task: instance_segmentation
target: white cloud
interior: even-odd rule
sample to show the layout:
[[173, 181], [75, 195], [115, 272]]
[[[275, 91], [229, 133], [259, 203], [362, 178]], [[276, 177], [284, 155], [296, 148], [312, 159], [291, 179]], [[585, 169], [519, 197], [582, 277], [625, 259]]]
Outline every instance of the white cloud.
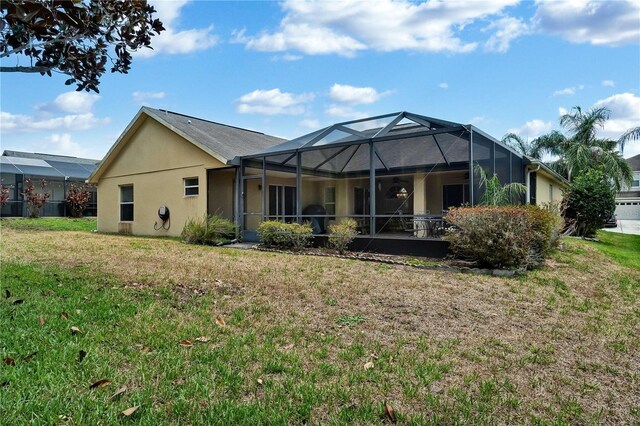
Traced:
[[0, 132], [5, 133], [26, 133], [40, 131], [62, 130], [77, 131], [82, 131], [108, 124], [111, 120], [108, 118], [97, 118], [90, 112], [83, 114], [71, 114], [52, 118], [31, 116], [18, 114], [13, 114], [3, 111], [0, 114]]
[[442, 89], [448, 89], [449, 86], [448, 83], [444, 82], [441, 83], [437, 86]]
[[612, 80], [604, 80], [601, 82], [602, 86], [609, 87], [613, 87], [615, 86], [615, 82]]
[[60, 94], [51, 102], [41, 104], [36, 106], [36, 109], [41, 111], [48, 112], [86, 113], [92, 109], [94, 103], [100, 99], [100, 95], [77, 91], [71, 91]]
[[575, 93], [575, 87], [567, 87], [567, 88], [556, 90], [553, 95], [556, 96], [570, 95], [574, 95]]
[[[337, 2], [303, 2], [295, 0], [286, 0], [282, 5], [286, 14], [277, 30], [246, 37], [244, 30], [235, 33], [235, 41], [243, 43], [250, 49], [273, 52], [295, 50], [309, 55], [326, 54], [336, 54], [348, 57], [354, 56], [357, 52], [369, 49], [385, 52], [403, 50], [430, 52], [468, 52], [475, 49], [479, 43], [461, 40], [460, 34], [469, 23], [501, 13], [507, 6], [515, 4], [520, 0], [490, 0], [478, 2], [448, 2], [437, 0], [418, 3], [407, 0], [382, 0], [374, 2], [366, 2], [354, 0]], [[514, 22], [505, 21], [498, 29], [500, 33], [492, 44], [498, 48], [508, 42], [518, 31]]]
[[562, 116], [568, 113], [569, 111], [569, 110], [563, 107], [559, 107], [558, 110], [559, 117], [560, 116]]
[[54, 133], [43, 142], [43, 148], [39, 148], [48, 153], [56, 155], [65, 155], [77, 157], [98, 159], [102, 158], [102, 153], [89, 146], [84, 146], [72, 140], [72, 136], [68, 133], [59, 134]]
[[[640, 97], [628, 92], [626, 93], [616, 94], [607, 98], [597, 101], [593, 107], [607, 107], [611, 112], [610, 119], [606, 122], [603, 130], [599, 132], [599, 136], [611, 138], [616, 140], [627, 130], [633, 127], [640, 126]], [[631, 150], [632, 145], [637, 147], [640, 143], [636, 142], [628, 145]], [[625, 146], [625, 156], [627, 153], [627, 149]]]
[[301, 55], [296, 55], [288, 53], [284, 53], [286, 54], [273, 56], [272, 59], [274, 61], [279, 61], [292, 62], [301, 60], [304, 57]]
[[504, 17], [491, 23], [485, 30], [495, 30], [495, 33], [485, 42], [485, 50], [502, 53], [508, 50], [512, 41], [517, 38], [529, 32], [529, 26], [520, 19], [511, 17]]
[[371, 87], [356, 87], [348, 85], [342, 85], [335, 83], [330, 90], [330, 97], [333, 101], [350, 105], [363, 104], [370, 104], [375, 102], [380, 99], [381, 95], [377, 90]]
[[328, 106], [325, 110], [325, 114], [329, 116], [348, 120], [352, 120], [369, 117], [369, 114], [362, 112], [356, 110], [350, 106], [332, 104]]
[[578, 90], [582, 90], [584, 89], [584, 85], [578, 85], [580, 86], [576, 86], [568, 87], [563, 89], [557, 90], [552, 94], [555, 96], [559, 96], [574, 95]]
[[475, 125], [477, 126], [488, 123], [490, 121], [484, 116], [475, 116], [468, 120], [469, 125], [470, 124]]
[[507, 130], [508, 133], [514, 133], [525, 139], [530, 140], [542, 135], [551, 131], [553, 126], [552, 122], [546, 122], [542, 120], [538, 119], [534, 119], [530, 121], [527, 121], [524, 125], [519, 128], [512, 128]]
[[236, 102], [237, 104], [236, 111], [240, 113], [253, 113], [267, 115], [299, 115], [305, 113], [305, 104], [313, 100], [315, 96], [311, 93], [303, 93], [298, 95], [286, 92], [281, 92], [279, 88], [268, 90], [256, 90], [240, 97]]
[[626, 44], [637, 44], [640, 40], [640, 2], [633, 0], [604, 1], [598, 0], [576, 0], [550, 1], [536, 0], [537, 10], [532, 20], [534, 27], [537, 31], [558, 35], [573, 43], [589, 43], [595, 45], [603, 45], [614, 46]]
[[320, 124], [319, 120], [310, 118], [307, 118], [300, 121], [299, 124], [302, 127], [314, 130], [320, 128]]
[[100, 97], [99, 95], [87, 93], [88, 92], [72, 91], [60, 95], [54, 100], [54, 104], [57, 105], [60, 110], [64, 112], [75, 113], [81, 113], [89, 111], [92, 109], [93, 105]]
[[187, 0], [155, 0], [150, 2], [155, 8], [157, 12], [157, 16], [163, 23], [165, 30], [158, 35], [152, 37], [151, 45], [154, 49], [142, 48], [135, 53], [135, 55], [146, 58], [154, 56], [161, 53], [168, 54], [184, 54], [208, 49], [218, 43], [218, 37], [213, 34], [213, 24], [205, 28], [181, 30], [176, 30], [177, 22], [180, 17], [181, 9], [190, 2]]
[[151, 100], [164, 99], [166, 96], [165, 92], [161, 91], [162, 92], [146, 92], [136, 91], [132, 93], [133, 101], [139, 104], [144, 104]]

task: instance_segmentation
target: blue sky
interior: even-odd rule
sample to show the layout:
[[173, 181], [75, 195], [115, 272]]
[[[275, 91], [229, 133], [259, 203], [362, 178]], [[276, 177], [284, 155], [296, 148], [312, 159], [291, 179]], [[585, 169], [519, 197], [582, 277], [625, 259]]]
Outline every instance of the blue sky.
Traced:
[[[373, 2], [263, 2], [153, 1], [168, 31], [153, 40], [154, 51], [137, 53], [129, 75], [109, 74], [102, 78], [99, 95], [77, 92], [64, 85], [65, 76], [42, 77], [37, 74], [0, 74], [1, 148], [102, 158], [142, 105], [161, 108], [291, 139], [334, 122], [404, 110], [454, 121], [474, 124], [498, 138], [511, 130], [528, 139], [558, 128], [558, 115], [574, 106], [611, 108], [612, 118], [600, 135], [615, 138], [628, 128], [640, 125], [640, 1], [567, 1], [545, 2], [498, 0], [463, 2], [382, 0]], [[625, 157], [640, 153], [640, 141], [625, 147]], [[3, 64], [16, 64], [16, 57], [2, 60]]]

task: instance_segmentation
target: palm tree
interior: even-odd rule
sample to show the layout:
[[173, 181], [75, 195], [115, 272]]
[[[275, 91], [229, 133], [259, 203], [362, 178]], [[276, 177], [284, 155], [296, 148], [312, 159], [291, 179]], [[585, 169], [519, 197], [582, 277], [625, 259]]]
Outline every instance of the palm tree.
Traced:
[[488, 178], [486, 171], [478, 164], [474, 168], [475, 173], [479, 176], [479, 187], [485, 189], [479, 204], [491, 206], [499, 206], [517, 203], [526, 192], [526, 186], [520, 183], [502, 184], [495, 173], [492, 178]]
[[539, 140], [536, 138], [531, 141], [525, 140], [517, 134], [513, 133], [506, 133], [502, 139], [502, 142], [513, 148], [521, 154], [535, 159], [540, 159], [541, 153], [540, 147], [537, 142]]
[[[632, 180], [632, 171], [620, 152], [616, 149], [618, 145], [624, 146], [623, 142], [597, 137], [598, 130], [603, 127], [610, 116], [610, 111], [606, 108], [602, 107], [584, 111], [579, 107], [574, 107], [571, 111], [560, 118], [560, 124], [568, 130], [568, 137], [556, 131], [550, 133], [537, 138], [536, 144], [542, 152], [558, 157], [557, 161], [551, 163], [551, 167], [571, 181], [573, 177], [591, 168], [601, 168], [605, 174], [611, 178], [618, 191], [626, 184], [630, 184]], [[631, 132], [627, 138], [635, 138], [639, 134]]]
[[618, 140], [618, 144], [620, 147], [620, 152], [623, 153], [625, 144], [628, 142], [636, 140], [640, 140], [640, 126], [639, 126], [627, 130]]

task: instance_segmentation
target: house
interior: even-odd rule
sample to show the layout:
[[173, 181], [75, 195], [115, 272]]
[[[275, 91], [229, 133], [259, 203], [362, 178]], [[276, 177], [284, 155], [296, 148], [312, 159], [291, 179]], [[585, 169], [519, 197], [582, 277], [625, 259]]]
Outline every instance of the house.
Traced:
[[[480, 203], [483, 190], [472, 168], [479, 164], [491, 177], [495, 172], [502, 183], [517, 182], [528, 184], [528, 202], [539, 203], [560, 200], [567, 182], [542, 163], [524, 157], [474, 126], [403, 112], [338, 123], [288, 141], [260, 133], [195, 118], [172, 112], [143, 107], [114, 145], [88, 181], [97, 184], [102, 206], [98, 214], [99, 231], [155, 235], [179, 235], [186, 219], [217, 213], [234, 220], [244, 240], [256, 240], [256, 229], [262, 221], [311, 222], [316, 233], [325, 234], [328, 224], [350, 217], [357, 221], [360, 233], [359, 244], [374, 250], [419, 252], [419, 248], [431, 243], [432, 251], [447, 252], [436, 231], [442, 223], [442, 216], [451, 206]], [[169, 209], [170, 219], [163, 221], [157, 214], [162, 205]]]
[[[262, 133], [196, 118], [172, 112], [142, 107], [109, 151], [89, 179], [90, 183], [97, 184], [101, 205], [98, 215], [98, 230], [105, 232], [120, 232], [141, 235], [158, 235], [179, 236], [186, 220], [216, 213], [233, 219], [236, 178], [235, 168], [230, 162], [237, 156], [260, 151], [285, 141]], [[170, 215], [168, 223], [161, 224], [157, 213], [160, 206], [167, 206]]]
[[[0, 213], [2, 217], [26, 217], [28, 213], [26, 203], [22, 194], [25, 180], [30, 178], [38, 192], [47, 192], [51, 195], [43, 207], [42, 216], [67, 216], [65, 199], [71, 185], [82, 185], [97, 166], [99, 160], [80, 158], [67, 156], [6, 150], [0, 157], [0, 175], [3, 183], [9, 190], [9, 202], [2, 207]], [[89, 187], [90, 199], [87, 209], [83, 212], [85, 216], [97, 216], [97, 202], [96, 189]], [[46, 189], [41, 189], [40, 184], [43, 179], [46, 183]]]
[[633, 177], [631, 186], [624, 189], [616, 195], [616, 208], [615, 212], [618, 219], [629, 220], [640, 220], [640, 154], [626, 159], [633, 173]]

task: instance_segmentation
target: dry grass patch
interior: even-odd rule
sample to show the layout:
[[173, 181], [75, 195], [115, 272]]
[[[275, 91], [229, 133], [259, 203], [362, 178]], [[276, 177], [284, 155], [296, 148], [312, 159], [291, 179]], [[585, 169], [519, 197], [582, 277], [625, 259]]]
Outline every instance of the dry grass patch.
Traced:
[[[2, 260], [9, 263], [43, 265], [113, 277], [125, 294], [150, 300], [149, 305], [140, 309], [123, 344], [162, 347], [205, 334], [217, 337], [195, 348], [200, 352], [184, 350], [181, 369], [197, 373], [197, 378], [182, 378], [191, 395], [185, 404], [193, 409], [212, 407], [210, 399], [195, 391], [208, 380], [218, 385], [209, 396], [224, 399], [229, 407], [229, 422], [240, 412], [258, 421], [273, 403], [285, 414], [284, 422], [338, 423], [348, 421], [367, 423], [380, 421], [383, 400], [392, 403], [402, 422], [435, 423], [475, 422], [516, 423], [558, 422], [563, 423], [631, 423], [640, 421], [639, 349], [640, 321], [640, 272], [614, 262], [588, 244], [571, 241], [541, 270], [513, 279], [447, 273], [342, 259], [191, 246], [168, 240], [81, 233], [35, 232], [3, 229]], [[150, 383], [140, 379], [136, 386], [151, 388], [149, 398], [166, 399], [165, 381], [181, 379], [160, 374]], [[175, 421], [176, 408], [162, 404], [148, 415]], [[123, 362], [116, 370], [137, 373], [136, 363]], [[215, 362], [217, 376], [200, 377], [208, 369], [207, 362]], [[223, 328], [212, 321], [219, 315], [227, 321]], [[157, 358], [159, 367], [173, 358]], [[191, 421], [207, 420], [192, 413]]]

